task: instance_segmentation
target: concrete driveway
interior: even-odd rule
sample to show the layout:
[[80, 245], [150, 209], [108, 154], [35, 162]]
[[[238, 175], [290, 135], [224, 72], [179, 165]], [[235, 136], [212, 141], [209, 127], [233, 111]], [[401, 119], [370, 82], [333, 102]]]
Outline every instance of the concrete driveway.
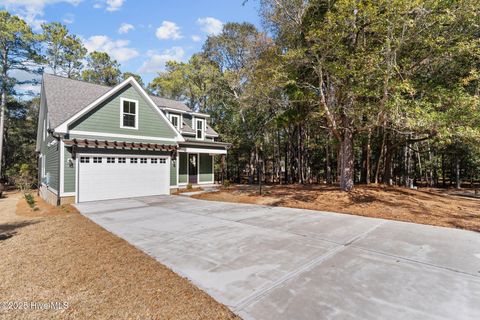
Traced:
[[179, 274], [184, 276], [245, 319], [480, 319], [480, 234], [467, 231], [307, 210], [205, 201], [178, 196], [158, 196], [132, 199], [83, 203], [76, 206], [85, 216], [149, 254]]

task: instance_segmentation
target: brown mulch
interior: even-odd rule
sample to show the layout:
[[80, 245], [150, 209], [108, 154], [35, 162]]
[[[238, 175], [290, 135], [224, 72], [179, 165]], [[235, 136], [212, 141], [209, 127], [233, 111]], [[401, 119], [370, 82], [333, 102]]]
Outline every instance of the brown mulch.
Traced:
[[56, 209], [41, 201], [37, 201], [38, 211], [32, 211], [20, 194], [10, 194], [0, 202], [0, 302], [9, 301], [35, 303], [67, 302], [69, 307], [61, 311], [36, 309], [20, 310], [10, 310], [0, 309], [0, 319], [232, 319], [237, 318], [226, 307], [220, 304], [188, 281], [121, 239], [113, 235], [79, 214], [71, 205]]
[[69, 204], [65, 205], [58, 206], [54, 206], [50, 205], [44, 201], [34, 191], [31, 193], [35, 200], [35, 206], [36, 210], [32, 210], [28, 203], [23, 199], [17, 203], [16, 210], [16, 215], [24, 217], [43, 217], [63, 215], [70, 213], [79, 213], [77, 209], [73, 206]]
[[265, 186], [263, 196], [258, 196], [258, 186], [244, 186], [240, 185], [218, 191], [220, 192], [199, 194], [193, 197], [200, 199], [270, 205], [345, 213], [363, 216], [418, 223], [439, 226], [466, 229], [480, 232], [480, 200], [457, 196], [452, 192], [440, 189], [426, 188], [416, 190], [398, 187], [390, 187], [374, 185], [357, 185], [352, 192], [341, 192], [337, 186], [313, 185]]
[[172, 192], [172, 195], [178, 195], [184, 193], [194, 192], [201, 191], [204, 189], [200, 187], [195, 187], [197, 188], [189, 188], [191, 189], [185, 188], [179, 189], [174, 192]]

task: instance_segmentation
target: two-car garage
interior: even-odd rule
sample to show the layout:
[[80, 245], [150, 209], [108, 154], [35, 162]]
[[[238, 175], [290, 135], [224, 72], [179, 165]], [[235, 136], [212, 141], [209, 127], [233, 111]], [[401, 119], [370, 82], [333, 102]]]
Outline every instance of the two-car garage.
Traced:
[[77, 172], [76, 176], [77, 202], [81, 202], [112, 199], [169, 194], [170, 174], [170, 156], [124, 155], [115, 155], [79, 154], [77, 158]]

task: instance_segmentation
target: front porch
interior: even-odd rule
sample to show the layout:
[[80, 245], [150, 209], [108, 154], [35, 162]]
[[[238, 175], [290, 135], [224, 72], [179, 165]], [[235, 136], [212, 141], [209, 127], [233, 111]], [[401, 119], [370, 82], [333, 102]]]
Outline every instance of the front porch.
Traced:
[[209, 141], [188, 141], [185, 143], [180, 145], [177, 155], [175, 168], [171, 169], [176, 171], [176, 184], [172, 183], [170, 187], [174, 188], [183, 189], [188, 185], [202, 187], [210, 185], [214, 185], [215, 181], [215, 169], [214, 169], [216, 157], [222, 157], [222, 164], [229, 144]]

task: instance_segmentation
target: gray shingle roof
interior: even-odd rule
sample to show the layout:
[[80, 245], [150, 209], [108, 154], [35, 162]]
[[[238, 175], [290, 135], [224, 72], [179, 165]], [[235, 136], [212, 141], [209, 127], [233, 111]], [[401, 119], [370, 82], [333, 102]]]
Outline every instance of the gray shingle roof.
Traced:
[[209, 135], [213, 135], [218, 136], [218, 133], [215, 131], [207, 124], [206, 129], [206, 134]]
[[[50, 125], [53, 129], [58, 126], [101, 96], [111, 90], [112, 87], [105, 86], [67, 78], [44, 73], [43, 78], [43, 83], [48, 110]], [[166, 107], [183, 111], [192, 111], [190, 108], [181, 102], [150, 95], [155, 104], [159, 107]]]
[[[195, 132], [189, 124], [184, 121], [183, 120], [183, 125], [181, 129], [181, 132], [184, 133], [191, 133], [195, 134]], [[214, 136], [218, 136], [218, 133], [211, 128], [207, 123], [206, 128], [206, 134], [209, 135]]]
[[94, 101], [99, 97], [112, 89], [106, 86], [98, 85], [47, 74], [43, 74], [43, 84], [45, 92], [45, 96], [48, 108], [49, 121], [52, 128], [56, 127]]

